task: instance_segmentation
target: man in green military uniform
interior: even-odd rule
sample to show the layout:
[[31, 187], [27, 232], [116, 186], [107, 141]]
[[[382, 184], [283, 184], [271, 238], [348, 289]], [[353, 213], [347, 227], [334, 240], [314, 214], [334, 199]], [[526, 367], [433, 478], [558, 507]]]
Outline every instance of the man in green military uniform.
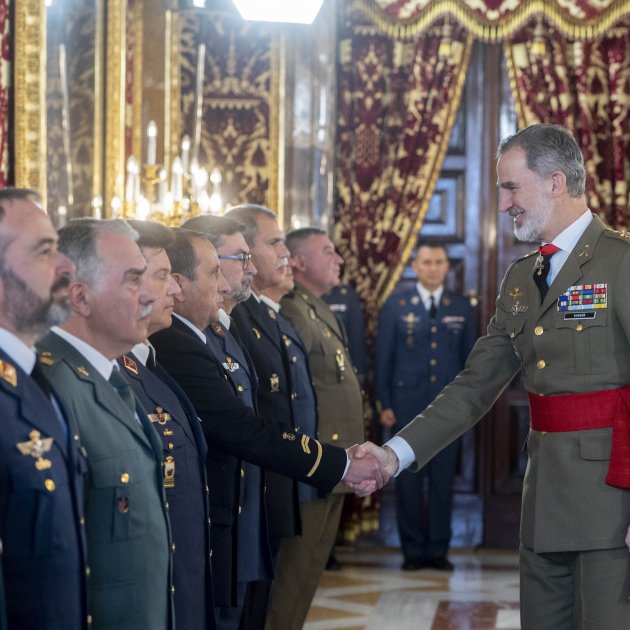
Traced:
[[523, 630], [622, 630], [630, 618], [630, 564], [625, 541], [630, 513], [630, 238], [606, 228], [587, 208], [585, 197], [585, 169], [581, 153], [570, 132], [559, 126], [542, 124], [529, 127], [506, 139], [499, 145], [497, 170], [501, 212], [513, 217], [515, 237], [524, 241], [543, 241], [540, 249], [516, 261], [507, 271], [486, 336], [477, 343], [463, 372], [439, 395], [435, 402], [396, 435], [380, 453], [390, 472], [413, 464], [416, 470], [484, 415], [515, 375], [522, 372], [532, 411], [527, 446], [529, 460], [524, 482], [521, 524], [521, 620]]
[[[327, 235], [317, 228], [303, 228], [287, 233], [286, 244], [291, 254], [290, 262], [295, 280], [295, 290], [281, 300], [281, 312], [291, 323], [299, 335], [308, 355], [318, 407], [318, 439], [348, 448], [364, 438], [364, 426], [361, 390], [356, 372], [349, 356], [346, 330], [321, 296], [339, 283], [341, 259]], [[328, 497], [301, 504], [303, 536], [309, 545], [292, 539], [284, 541], [279, 556], [278, 573], [272, 592], [267, 628], [301, 628], [317, 586], [333, 546], [340, 521], [345, 489], [338, 486]], [[292, 578], [293, 574], [302, 575], [300, 582]]]

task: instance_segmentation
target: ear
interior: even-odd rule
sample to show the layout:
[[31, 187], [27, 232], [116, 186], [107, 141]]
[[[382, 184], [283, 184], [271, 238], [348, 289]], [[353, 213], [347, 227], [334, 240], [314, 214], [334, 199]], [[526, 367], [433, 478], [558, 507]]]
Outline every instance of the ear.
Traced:
[[567, 187], [566, 182], [566, 175], [561, 171], [554, 171], [551, 175], [551, 182], [552, 186], [551, 193], [557, 195], [566, 192]]
[[78, 282], [72, 282], [69, 288], [69, 298], [72, 310], [74, 312], [84, 318], [88, 318], [91, 313], [91, 304], [90, 306], [91, 290], [84, 283]]
[[304, 255], [298, 253], [294, 255], [289, 258], [289, 263], [292, 269], [296, 271], [305, 272], [307, 267], [306, 262]]

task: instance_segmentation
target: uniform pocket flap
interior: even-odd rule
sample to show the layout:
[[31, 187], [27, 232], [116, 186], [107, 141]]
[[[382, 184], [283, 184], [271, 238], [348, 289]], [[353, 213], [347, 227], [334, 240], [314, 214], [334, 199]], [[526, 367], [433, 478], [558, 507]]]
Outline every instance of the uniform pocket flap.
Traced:
[[92, 483], [94, 487], [113, 487], [124, 488], [141, 482], [144, 478], [144, 474], [142, 468], [131, 453], [122, 453], [114, 457], [98, 458], [89, 460], [89, 467]]
[[609, 460], [611, 451], [612, 441], [612, 428], [610, 429], [598, 429], [585, 432], [580, 436], [580, 454], [583, 459], [588, 460]]

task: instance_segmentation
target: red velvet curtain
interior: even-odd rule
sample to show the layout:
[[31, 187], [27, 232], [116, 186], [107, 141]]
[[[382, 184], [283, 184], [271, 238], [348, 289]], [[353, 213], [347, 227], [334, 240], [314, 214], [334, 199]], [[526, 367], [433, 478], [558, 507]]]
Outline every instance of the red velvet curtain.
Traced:
[[504, 46], [520, 128], [540, 121], [561, 124], [573, 131], [583, 151], [587, 168], [587, 194], [590, 207], [613, 227], [624, 228], [630, 226], [630, 210], [628, 188], [630, 177], [630, 18], [626, 17], [596, 40], [583, 42], [570, 39], [558, 32], [551, 23], [541, 18], [533, 21]]
[[346, 274], [353, 279], [368, 311], [368, 325], [372, 324], [376, 312], [395, 284], [414, 245], [439, 173], [458, 106], [472, 47], [472, 38], [463, 27], [442, 20], [432, 26], [423, 36], [412, 41], [398, 39], [378, 32], [361, 12], [347, 9], [343, 17], [340, 34], [339, 97], [337, 158], [336, 243], [346, 262]]
[[9, 171], [9, 153], [8, 148], [9, 144], [10, 88], [11, 62], [10, 64], [10, 31], [9, 0], [0, 0], [0, 187], [4, 187], [8, 185]]

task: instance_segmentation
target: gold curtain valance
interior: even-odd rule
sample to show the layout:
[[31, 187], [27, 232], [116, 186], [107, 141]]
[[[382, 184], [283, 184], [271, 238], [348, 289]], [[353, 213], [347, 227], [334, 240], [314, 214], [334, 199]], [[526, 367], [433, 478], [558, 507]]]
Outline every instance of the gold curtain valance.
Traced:
[[574, 40], [588, 41], [600, 36], [621, 19], [630, 14], [630, 0], [392, 0], [350, 0], [352, 6], [366, 13], [377, 28], [392, 37], [403, 39], [415, 38], [430, 27], [437, 19], [448, 16], [466, 28], [477, 39], [488, 42], [502, 42], [509, 39], [536, 15], [545, 18], [555, 26], [562, 35]]

